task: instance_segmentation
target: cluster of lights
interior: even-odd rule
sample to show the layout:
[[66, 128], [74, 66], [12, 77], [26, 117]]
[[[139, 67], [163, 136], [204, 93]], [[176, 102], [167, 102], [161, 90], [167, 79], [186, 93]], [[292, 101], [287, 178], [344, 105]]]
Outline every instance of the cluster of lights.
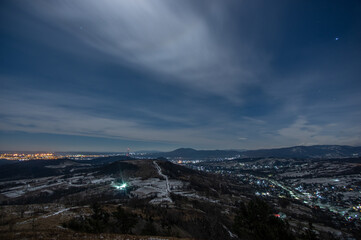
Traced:
[[23, 160], [21, 161], [28, 160], [34, 160], [32, 159], [41, 160], [58, 159], [59, 157], [60, 156], [56, 156], [52, 153], [35, 153], [31, 154], [19, 153], [7, 153], [3, 154], [0, 154], [0, 159], [15, 160]]
[[358, 214], [353, 214], [352, 216], [348, 216], [344, 218], [348, 221], [353, 221], [355, 219], [360, 219], [361, 221], [361, 215], [360, 218]]
[[361, 204], [357, 206], [354, 206], [353, 208], [354, 210], [359, 211], [361, 212]]
[[263, 192], [261, 193], [259, 192], [254, 193], [257, 195], [255, 196], [262, 196], [260, 195], [265, 196], [270, 196], [270, 193], [268, 192]]
[[60, 154], [48, 153], [2, 153], [4, 154], [0, 154], [0, 159], [13, 160], [19, 161], [36, 160], [54, 160], [64, 158], [74, 159], [77, 160], [82, 159], [80, 160], [87, 159], [92, 159], [100, 157], [106, 157], [110, 155], [100, 155], [94, 154], [90, 155], [76, 154], [64, 155]]

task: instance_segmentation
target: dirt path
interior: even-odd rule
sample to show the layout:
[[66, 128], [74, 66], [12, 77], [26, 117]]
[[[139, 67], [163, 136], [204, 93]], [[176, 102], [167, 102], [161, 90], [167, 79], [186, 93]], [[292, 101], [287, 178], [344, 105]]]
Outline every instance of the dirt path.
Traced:
[[173, 202], [171, 198], [170, 197], [170, 192], [171, 192], [169, 183], [168, 176], [166, 176], [166, 175], [162, 173], [162, 171], [160, 167], [156, 162], [157, 161], [153, 161], [153, 163], [158, 172], [158, 174], [164, 178], [165, 178], [166, 182], [166, 186], [165, 191], [166, 189], [165, 195], [166, 193], [166, 198], [163, 199], [167, 201], [168, 201], [172, 203]]

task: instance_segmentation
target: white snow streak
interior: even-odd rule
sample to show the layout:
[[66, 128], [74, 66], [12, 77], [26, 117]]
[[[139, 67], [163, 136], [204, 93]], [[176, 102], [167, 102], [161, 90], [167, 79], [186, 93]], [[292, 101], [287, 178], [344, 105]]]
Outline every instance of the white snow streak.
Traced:
[[168, 201], [173, 202], [170, 197], [169, 195], [171, 191], [170, 188], [169, 183], [168, 176], [166, 176], [166, 175], [162, 173], [162, 171], [160, 167], [156, 162], [157, 161], [153, 161], [154, 164], [158, 172], [158, 174], [164, 178], [165, 178], [166, 182], [166, 198], [164, 198], [162, 199]]

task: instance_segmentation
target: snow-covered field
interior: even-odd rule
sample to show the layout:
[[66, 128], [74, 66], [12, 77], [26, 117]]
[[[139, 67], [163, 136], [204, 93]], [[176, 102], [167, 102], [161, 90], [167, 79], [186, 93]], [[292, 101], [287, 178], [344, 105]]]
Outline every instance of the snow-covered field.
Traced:
[[172, 203], [173, 202], [170, 196], [171, 192], [175, 194], [183, 196], [188, 198], [199, 199], [210, 202], [216, 203], [219, 200], [213, 200], [199, 195], [195, 192], [191, 191], [186, 191], [185, 188], [188, 184], [188, 183], [173, 179], [169, 179], [169, 177], [164, 174], [158, 164], [154, 161], [154, 165], [158, 173], [163, 179], [157, 178], [151, 178], [143, 180], [140, 178], [133, 178], [129, 179], [129, 186], [135, 187], [135, 190], [131, 191], [131, 195], [135, 197], [142, 198], [154, 198], [150, 202], [151, 204]]
[[[66, 189], [70, 187], [85, 187], [85, 186], [109, 183], [116, 178], [110, 177], [102, 177], [96, 178], [90, 174], [76, 174], [72, 176], [65, 178], [64, 175], [58, 176], [41, 178], [17, 180], [18, 181], [2, 182], [0, 184], [0, 197], [2, 196], [8, 198], [17, 198], [22, 196], [26, 194], [31, 194], [38, 193], [42, 192], [48, 194], [52, 194], [54, 190], [61, 189]], [[5, 187], [10, 184], [17, 185], [13, 187]]]
[[131, 185], [138, 188], [130, 193], [139, 198], [145, 198], [150, 197], [154, 198], [149, 203], [156, 204], [160, 204], [165, 202], [174, 203], [170, 197], [170, 193], [172, 188], [178, 188], [184, 185], [181, 181], [174, 180], [170, 181], [168, 177], [164, 174], [163, 174], [161, 169], [157, 163], [153, 161], [154, 166], [157, 171], [159, 176], [166, 180], [162, 180], [157, 178], [151, 178], [144, 180], [139, 179], [141, 178], [133, 179], [129, 182], [130, 187]]
[[[70, 175], [64, 175], [31, 179], [26, 179], [4, 182], [0, 182], [0, 201], [5, 200], [12, 199], [16, 200], [21, 197], [36, 196], [40, 194], [43, 196], [51, 196], [57, 191], [61, 191], [71, 188], [84, 187], [94, 189], [98, 186], [103, 186], [111, 188], [117, 180], [115, 177], [105, 175], [101, 176], [95, 175], [95, 173], [77, 173]], [[147, 179], [143, 179], [139, 177], [127, 179], [126, 184], [130, 189], [129, 196], [143, 199], [145, 198], [149, 198], [151, 204], [168, 204], [172, 205], [173, 201], [170, 195], [173, 193], [184, 197], [216, 203], [219, 200], [214, 200], [200, 195], [195, 191], [191, 191], [187, 190], [189, 183], [180, 180], [172, 179], [165, 175], [156, 161], [155, 160], [151, 166], [155, 168], [157, 175]], [[50, 166], [53, 168], [60, 168], [68, 166], [65, 161], [64, 166], [56, 165]]]

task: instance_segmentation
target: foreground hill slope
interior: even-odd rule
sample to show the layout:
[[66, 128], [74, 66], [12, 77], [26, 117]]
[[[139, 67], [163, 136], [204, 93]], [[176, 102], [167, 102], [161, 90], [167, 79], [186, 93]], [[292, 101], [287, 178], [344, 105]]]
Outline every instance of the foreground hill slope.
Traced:
[[[42, 173], [29, 178], [29, 172], [25, 171], [23, 177], [20, 173], [16, 175], [16, 180], [11, 180], [7, 177], [0, 180], [0, 239], [42, 238], [47, 239], [88, 239], [174, 239], [178, 237], [185, 239], [257, 239], [261, 226], [268, 230], [264, 234], [267, 239], [279, 239], [280, 234], [289, 238], [305, 239], [313, 210], [299, 202], [290, 200], [289, 209], [282, 208], [278, 199], [269, 197], [261, 200], [255, 198], [255, 189], [250, 184], [240, 184], [235, 178], [197, 171], [172, 163], [163, 159], [131, 160], [112, 161], [102, 164], [81, 163], [65, 159], [52, 162], [30, 162], [23, 165], [16, 165], [18, 169], [35, 168]], [[318, 233], [327, 238], [329, 231], [338, 233], [343, 231], [334, 226], [327, 225], [328, 218], [315, 220]], [[287, 212], [288, 218], [283, 221], [273, 216], [280, 211]], [[258, 217], [254, 209], [265, 209]], [[297, 209], [297, 214], [291, 214], [293, 209]]]

